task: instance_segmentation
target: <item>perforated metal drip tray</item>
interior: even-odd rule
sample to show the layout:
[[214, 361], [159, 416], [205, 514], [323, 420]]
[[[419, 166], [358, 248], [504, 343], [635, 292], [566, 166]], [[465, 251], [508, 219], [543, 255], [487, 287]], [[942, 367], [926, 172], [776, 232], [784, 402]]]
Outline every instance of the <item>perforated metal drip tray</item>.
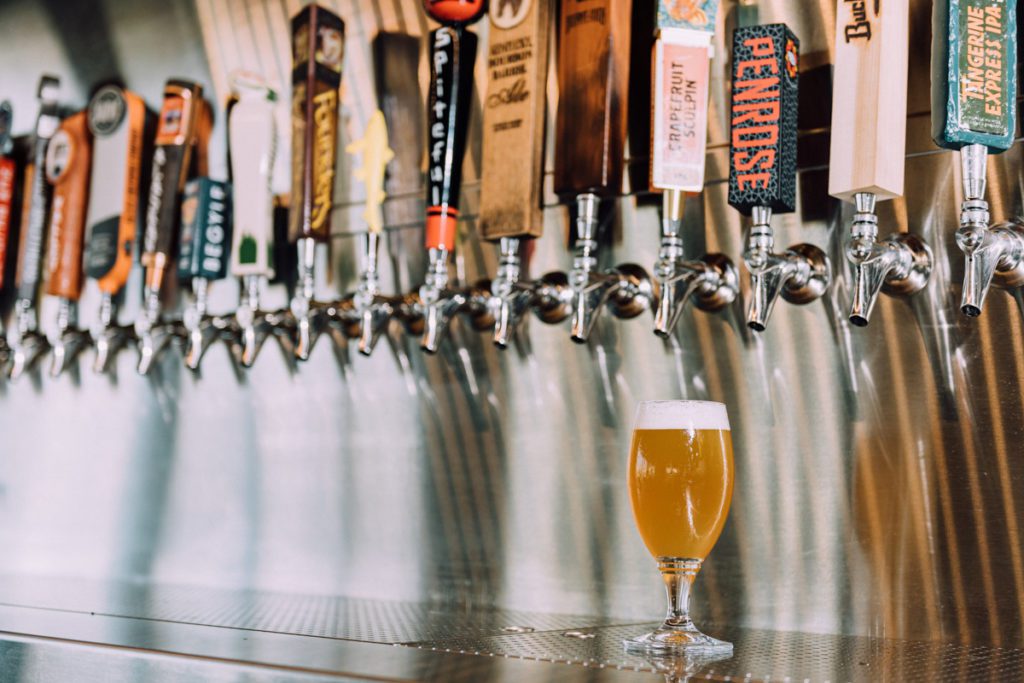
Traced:
[[[406, 652], [402, 678], [460, 681], [508, 677], [511, 672], [496, 665], [500, 662], [517, 663], [516, 680], [538, 676], [545, 680], [678, 680], [839, 682], [846, 681], [1024, 681], [1024, 650], [913, 641], [772, 631], [708, 625], [706, 631], [735, 643], [733, 657], [716, 660], [659, 660], [626, 655], [622, 641], [654, 626], [583, 616], [541, 614], [503, 610], [461, 610], [416, 603], [387, 602], [352, 598], [119, 583], [0, 577], [0, 604], [15, 614], [0, 614], [0, 632], [80, 641], [81, 637], [46, 632], [65, 628], [64, 622], [76, 619], [97, 635], [86, 642], [235, 661], [251, 666], [282, 666], [281, 652], [302, 652], [303, 662], [326, 662], [307, 670], [352, 675], [351, 658], [362, 668], [360, 676], [389, 678], [395, 674], [384, 663]], [[220, 656], [217, 651], [189, 650], [187, 642], [245, 642], [241, 655]], [[105, 621], [152, 625], [146, 628], [92, 628], [91, 623]], [[175, 629], [200, 630], [202, 639], [184, 638]], [[30, 618], [45, 611], [47, 619]]]

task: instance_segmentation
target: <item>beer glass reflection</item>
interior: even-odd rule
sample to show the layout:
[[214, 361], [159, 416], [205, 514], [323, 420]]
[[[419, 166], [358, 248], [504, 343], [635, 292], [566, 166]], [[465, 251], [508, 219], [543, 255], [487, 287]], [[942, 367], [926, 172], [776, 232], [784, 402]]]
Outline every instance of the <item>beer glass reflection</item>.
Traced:
[[725, 522], [731, 501], [734, 475], [731, 435], [726, 408], [720, 403], [701, 401], [651, 401], [640, 403], [637, 410], [630, 451], [628, 481], [631, 503], [637, 527], [647, 548], [656, 559], [666, 587], [668, 607], [665, 622], [653, 632], [625, 641], [627, 650], [665, 654], [695, 652], [730, 652], [733, 645], [704, 634], [695, 627], [689, 615], [689, 600], [692, 584], [704, 560], [718, 539]]

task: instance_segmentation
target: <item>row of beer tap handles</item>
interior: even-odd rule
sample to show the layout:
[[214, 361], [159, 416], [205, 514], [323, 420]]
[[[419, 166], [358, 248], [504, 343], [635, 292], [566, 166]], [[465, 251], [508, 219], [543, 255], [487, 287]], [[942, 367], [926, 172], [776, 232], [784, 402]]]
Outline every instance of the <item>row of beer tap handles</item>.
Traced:
[[[659, 1], [654, 45], [651, 187], [663, 194], [661, 244], [652, 277], [636, 263], [600, 269], [601, 203], [615, 196], [621, 184], [630, 24], [629, 3], [597, 0], [562, 3], [557, 18], [560, 92], [556, 124], [554, 192], [575, 207], [575, 241], [571, 270], [526, 279], [523, 245], [540, 234], [547, 50], [527, 50], [517, 57], [515, 107], [485, 107], [480, 229], [499, 249], [495, 279], [465, 286], [449, 280], [449, 261], [455, 248], [462, 160], [466, 144], [477, 40], [468, 27], [485, 12], [483, 0], [423, 4], [440, 26], [429, 35], [428, 153], [425, 280], [416, 293], [384, 294], [378, 264], [387, 168], [392, 159], [386, 118], [378, 111], [347, 151], [362, 158], [356, 175], [367, 187], [361, 271], [356, 292], [331, 303], [314, 299], [318, 244], [329, 241], [344, 36], [344, 21], [319, 5], [307, 5], [293, 20], [294, 55], [292, 179], [289, 236], [297, 248], [298, 274], [287, 310], [261, 310], [261, 292], [274, 275], [271, 175], [276, 147], [273, 90], [251, 73], [234, 75], [237, 102], [228, 117], [234, 186], [202, 177], [210, 118], [200, 85], [169, 80], [157, 126], [140, 259], [145, 270], [143, 311], [134, 325], [119, 325], [116, 306], [127, 281], [134, 236], [145, 109], [136, 95], [112, 86], [100, 89], [78, 120], [61, 119], [52, 77], [44, 77], [26, 189], [11, 347], [0, 347], [15, 378], [53, 349], [53, 374], [60, 374], [90, 342], [96, 349], [95, 369], [105, 371], [117, 351], [135, 342], [144, 374], [173, 340], [184, 346], [186, 366], [196, 369], [212, 341], [224, 340], [241, 366], [251, 366], [266, 338], [278, 338], [288, 356], [306, 360], [320, 335], [356, 340], [367, 356], [393, 319], [420, 338], [423, 350], [436, 353], [452, 320], [460, 315], [504, 349], [530, 310], [548, 324], [571, 318], [571, 339], [586, 343], [604, 306], [622, 319], [653, 311], [655, 334], [670, 337], [688, 300], [707, 312], [723, 309], [739, 297], [739, 277], [729, 258], [719, 253], [693, 258], [684, 252], [683, 198], [703, 188], [712, 37], [718, 18], [716, 0], [697, 1], [694, 12], [670, 11]], [[876, 202], [902, 196], [905, 160], [908, 1], [894, 0], [883, 9], [838, 2], [829, 193], [854, 204], [847, 253], [853, 272], [850, 323], [865, 326], [880, 293], [911, 295], [926, 286], [932, 269], [932, 251], [918, 236], [901, 230], [879, 242]], [[740, 25], [732, 35], [729, 203], [750, 219], [744, 260], [751, 280], [746, 325], [763, 332], [778, 298], [802, 304], [819, 298], [832, 283], [831, 264], [822, 249], [807, 243], [777, 252], [771, 218], [796, 209], [799, 40], [785, 24]], [[1008, 223], [991, 226], [985, 188], [986, 158], [1013, 145], [1016, 93], [1015, 14], [1011, 5], [978, 8], [973, 0], [937, 0], [934, 6], [933, 140], [960, 153], [964, 195], [957, 241], [966, 259], [961, 311], [976, 317], [991, 283], [1010, 288], [1024, 284], [1024, 227]], [[547, 45], [556, 24], [554, 2], [538, 0], [517, 24], [491, 11], [490, 41], [504, 48]], [[125, 161], [112, 180], [128, 191], [117, 207], [94, 186], [88, 211], [67, 209], [88, 194], [89, 144]], [[90, 333], [75, 327], [84, 259], [85, 276], [98, 279], [103, 294], [98, 327]], [[234, 315], [212, 316], [207, 309], [209, 283], [231, 274], [240, 281], [240, 303]], [[161, 308], [174, 272], [190, 281], [193, 295], [181, 320], [169, 318]], [[60, 297], [56, 335], [48, 340], [39, 328], [37, 306], [45, 269], [48, 294]], [[10, 109], [0, 111], [0, 201], [10, 201], [8, 146]], [[958, 30], [984, 31], [990, 69], [979, 74]], [[491, 68], [486, 101], [504, 102], [506, 72]], [[6, 243], [10, 207], [0, 207], [0, 244]], [[691, 112], [679, 119], [681, 83]], [[600, 130], [600, 141], [578, 133]]]

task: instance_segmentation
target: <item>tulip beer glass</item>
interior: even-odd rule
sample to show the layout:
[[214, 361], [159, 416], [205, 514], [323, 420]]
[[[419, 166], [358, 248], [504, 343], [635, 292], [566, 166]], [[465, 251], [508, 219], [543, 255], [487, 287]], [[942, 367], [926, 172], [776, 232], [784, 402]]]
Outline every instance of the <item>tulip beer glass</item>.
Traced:
[[732, 644], [705, 635], [695, 627], [688, 614], [691, 587], [703, 561], [720, 535], [730, 508], [734, 478], [731, 434], [725, 406], [715, 401], [642, 401], [637, 408], [630, 452], [628, 483], [632, 507], [637, 527], [647, 548], [656, 559], [666, 587], [669, 608], [664, 623], [653, 632], [625, 641], [626, 650], [656, 654], [676, 654], [732, 651]]

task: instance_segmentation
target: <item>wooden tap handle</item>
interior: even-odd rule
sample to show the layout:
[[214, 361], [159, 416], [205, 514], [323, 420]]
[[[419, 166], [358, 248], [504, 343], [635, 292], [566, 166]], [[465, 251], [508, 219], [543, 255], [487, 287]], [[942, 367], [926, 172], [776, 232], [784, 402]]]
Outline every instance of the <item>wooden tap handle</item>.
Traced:
[[829, 174], [829, 194], [850, 201], [856, 193], [872, 192], [879, 200], [902, 196], [904, 181], [907, 82], [909, 30], [909, 0], [886, 0], [883, 4], [839, 2], [837, 11]]
[[181, 212], [181, 243], [178, 259], [178, 277], [183, 280], [199, 277], [212, 281], [222, 279], [227, 276], [232, 227], [230, 210], [231, 204], [231, 185], [205, 177], [189, 180], [184, 189]]
[[625, 138], [626, 134], [630, 44], [630, 24], [631, 0], [578, 0], [571, 2], [562, 2], [559, 25], [558, 72], [559, 98], [555, 130], [554, 191], [567, 203], [583, 192], [605, 196], [614, 195], [621, 190]]
[[17, 272], [18, 298], [29, 302], [33, 307], [37, 303], [42, 276], [43, 257], [46, 244], [47, 213], [51, 189], [45, 179], [45, 166], [46, 152], [49, 141], [59, 126], [60, 119], [56, 95], [60, 80], [50, 76], [43, 76], [39, 85], [40, 105], [32, 151], [32, 161], [25, 174], [25, 201], [22, 214], [21, 234]]
[[[372, 48], [377, 98], [388, 129], [388, 137], [395, 156], [388, 167], [384, 187], [387, 195], [407, 194], [420, 189], [423, 181], [422, 170], [425, 124], [422, 114], [423, 97], [417, 74], [421, 58], [421, 46], [419, 38], [406, 34], [381, 32], [373, 39]], [[391, 201], [383, 204], [384, 225], [407, 223], [422, 219], [418, 207], [413, 208], [410, 201]]]
[[233, 217], [235, 226], [231, 262], [231, 274], [237, 277], [256, 275], [272, 279], [274, 275], [273, 193], [271, 183], [277, 145], [276, 125], [274, 115], [276, 95], [261, 78], [254, 75], [235, 74], [234, 89], [239, 99], [231, 110], [228, 123], [233, 187], [232, 197]]
[[169, 80], [165, 87], [163, 104], [157, 127], [145, 227], [142, 262], [146, 269], [146, 285], [152, 289], [159, 290], [178, 241], [181, 194], [189, 174], [194, 148], [199, 147], [199, 134], [203, 126], [201, 119], [207, 116], [204, 112], [207, 105], [202, 98], [202, 86], [196, 83], [178, 80]]
[[4, 100], [0, 105], [0, 291], [5, 283], [5, 273], [8, 245], [11, 233], [10, 227], [14, 209], [16, 172], [17, 168], [14, 159], [8, 156], [11, 145], [12, 108], [9, 101]]
[[132, 266], [138, 229], [141, 186], [141, 175], [147, 132], [150, 128], [150, 115], [141, 97], [114, 85], [109, 85], [97, 90], [88, 107], [89, 126], [93, 137], [93, 151], [84, 263], [85, 275], [98, 281], [100, 291], [112, 295], [117, 294], [127, 282]]
[[1016, 53], [1017, 33], [1016, 0], [935, 0], [933, 7], [932, 68], [932, 136], [938, 146], [954, 150], [969, 144], [983, 144], [993, 153], [999, 153], [1012, 146], [1015, 131], [1017, 82]]
[[289, 235], [292, 242], [302, 238], [312, 238], [323, 243], [329, 239], [337, 148], [339, 103], [344, 49], [344, 24], [338, 16], [318, 5], [310, 4], [292, 19], [293, 68], [292, 77], [293, 92], [292, 109], [292, 204]]
[[84, 234], [91, 165], [91, 141], [86, 112], [81, 111], [66, 118], [48, 145], [45, 171], [48, 182], [53, 186], [49, 231], [49, 246], [47, 252], [47, 294], [77, 302], [81, 295]]
[[546, 88], [551, 19], [555, 3], [551, 0], [497, 0], [491, 3], [488, 56], [488, 88], [483, 107], [483, 152], [480, 206], [480, 228], [483, 238], [492, 241], [505, 237], [540, 237], [544, 231], [542, 218]]
[[732, 70], [730, 171], [728, 202], [746, 216], [755, 206], [767, 207], [778, 213], [792, 212], [795, 208], [797, 135], [799, 41], [784, 23], [736, 28], [733, 39]]
[[460, 25], [439, 27], [430, 34], [430, 82], [427, 111], [428, 127], [428, 172], [427, 183], [425, 241], [427, 249], [454, 250], [462, 168], [471, 104], [474, 66], [477, 47], [477, 36]]

